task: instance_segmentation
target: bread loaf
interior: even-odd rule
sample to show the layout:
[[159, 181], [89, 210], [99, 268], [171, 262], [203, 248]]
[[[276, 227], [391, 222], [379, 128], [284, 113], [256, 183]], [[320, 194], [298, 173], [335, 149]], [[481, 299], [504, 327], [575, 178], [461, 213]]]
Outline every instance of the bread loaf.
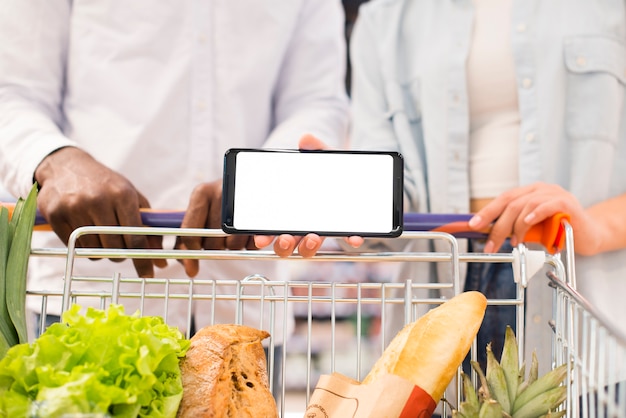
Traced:
[[368, 384], [388, 373], [401, 376], [429, 393], [435, 402], [439, 401], [468, 352], [482, 322], [487, 304], [485, 296], [477, 291], [468, 291], [454, 297], [428, 312], [416, 321], [407, 325], [395, 336], [362, 383]]
[[240, 325], [213, 325], [201, 329], [192, 337], [189, 350], [181, 362], [183, 389], [183, 397], [178, 410], [178, 417], [196, 418], [223, 417], [278, 417], [275, 401], [269, 389], [269, 383], [266, 365], [266, 358], [261, 341], [270, 336], [267, 332]]

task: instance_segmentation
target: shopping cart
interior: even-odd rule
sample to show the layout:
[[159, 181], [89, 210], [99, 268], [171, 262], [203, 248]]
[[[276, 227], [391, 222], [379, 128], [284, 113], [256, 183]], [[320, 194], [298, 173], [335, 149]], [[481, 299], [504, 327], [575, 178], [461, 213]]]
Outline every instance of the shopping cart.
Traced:
[[[405, 231], [399, 240], [409, 243], [419, 239], [437, 243], [444, 251], [326, 250], [311, 259], [295, 257], [280, 259], [272, 251], [152, 250], [93, 249], [77, 248], [76, 239], [87, 234], [141, 234], [145, 235], [222, 237], [223, 231], [161, 227], [128, 228], [110, 227], [82, 227], [73, 232], [67, 248], [34, 248], [31, 256], [63, 258], [66, 264], [63, 290], [28, 289], [27, 298], [39, 300], [41, 308], [40, 333], [44, 330], [50, 301], [60, 299], [64, 311], [72, 304], [105, 308], [113, 302], [133, 306], [143, 314], [159, 314], [168, 322], [173, 310], [184, 310], [184, 322], [181, 326], [189, 337], [193, 331], [195, 307], [201, 305], [210, 323], [215, 321], [215, 313], [221, 304], [228, 304], [232, 309], [231, 323], [242, 323], [246, 310], [252, 308], [262, 311], [257, 324], [246, 324], [268, 330], [272, 336], [268, 342], [268, 366], [271, 388], [276, 394], [281, 417], [302, 417], [320, 375], [338, 372], [360, 381], [392, 337], [381, 324], [388, 323], [390, 311], [403, 312], [399, 321], [409, 323], [429, 309], [443, 302], [442, 293], [456, 294], [462, 291], [460, 278], [463, 264], [477, 262], [513, 264], [518, 285], [517, 296], [512, 299], [487, 301], [491, 305], [512, 305], [517, 313], [517, 330], [524, 330], [525, 288], [540, 263], [546, 272], [554, 295], [552, 326], [552, 367], [568, 362], [573, 366], [567, 376], [567, 398], [563, 405], [569, 417], [626, 417], [626, 385], [615, 385], [625, 378], [618, 373], [626, 367], [626, 344], [624, 339], [598, 316], [593, 308], [576, 292], [573, 260], [566, 254], [574, 254], [570, 227], [565, 223], [566, 239], [564, 252], [556, 254], [529, 249], [521, 244], [511, 254], [460, 253], [459, 245], [460, 234], [432, 231]], [[316, 267], [318, 263], [384, 265], [392, 270], [401, 263], [431, 263], [446, 265], [450, 272], [450, 282], [430, 283], [418, 277], [407, 277], [401, 284], [385, 280], [373, 281], [274, 280], [251, 271], [249, 275], [222, 280], [178, 277], [145, 279], [124, 276], [114, 270], [107, 276], [80, 276], [73, 268], [79, 258], [127, 259], [140, 258], [229, 260], [272, 262]], [[446, 400], [440, 403], [438, 411], [443, 416], [451, 416], [451, 405], [458, 405], [460, 400], [460, 372], [446, 393]], [[518, 332], [520, 356], [524, 356], [524, 332]], [[295, 312], [295, 325], [275, 318], [290, 317]], [[470, 355], [475, 359], [479, 348], [474, 344]], [[276, 347], [282, 347], [283, 355], [274, 355]]]

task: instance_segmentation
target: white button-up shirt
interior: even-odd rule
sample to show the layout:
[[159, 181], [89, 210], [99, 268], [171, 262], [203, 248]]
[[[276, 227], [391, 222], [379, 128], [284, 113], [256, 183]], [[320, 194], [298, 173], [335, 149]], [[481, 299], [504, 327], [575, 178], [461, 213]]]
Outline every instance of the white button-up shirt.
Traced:
[[[342, 145], [348, 126], [348, 105], [344, 81], [346, 56], [343, 12], [340, 0], [179, 0], [134, 1], [118, 0], [11, 0], [5, 1], [0, 18], [0, 181], [15, 195], [24, 195], [32, 185], [34, 169], [47, 154], [60, 147], [73, 145], [81, 147], [108, 166], [126, 175], [156, 209], [185, 208], [194, 185], [221, 178], [224, 151], [232, 147], [296, 147], [301, 134], [313, 133], [331, 145]], [[30, 265], [31, 287], [60, 287], [64, 264], [34, 259]], [[205, 276], [240, 279], [256, 270], [250, 263], [200, 267]], [[101, 261], [82, 263], [88, 275], [123, 269], [117, 264]], [[46, 247], [63, 245], [51, 234], [36, 233], [33, 245]], [[174, 261], [160, 276], [185, 277]]]

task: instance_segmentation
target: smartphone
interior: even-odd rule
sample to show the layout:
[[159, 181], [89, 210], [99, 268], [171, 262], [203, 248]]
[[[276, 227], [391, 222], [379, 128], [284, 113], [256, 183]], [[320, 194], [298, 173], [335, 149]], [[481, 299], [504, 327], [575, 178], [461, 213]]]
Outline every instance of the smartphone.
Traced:
[[284, 233], [295, 235], [305, 235], [312, 232], [325, 236], [398, 237], [403, 231], [403, 157], [397, 152], [326, 150], [288, 150], [230, 148], [225, 154], [224, 163], [222, 214], [222, 229], [228, 233], [235, 234], [278, 235]]

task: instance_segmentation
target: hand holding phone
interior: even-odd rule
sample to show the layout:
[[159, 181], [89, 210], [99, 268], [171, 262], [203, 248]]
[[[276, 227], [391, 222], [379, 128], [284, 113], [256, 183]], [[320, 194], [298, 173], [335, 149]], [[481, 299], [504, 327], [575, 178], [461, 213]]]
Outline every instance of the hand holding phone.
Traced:
[[282, 234], [305, 235], [312, 232], [324, 236], [396, 237], [402, 233], [403, 163], [401, 155], [395, 152], [320, 150], [291, 150], [241, 149], [227, 150], [224, 160], [222, 228], [225, 232], [235, 234], [278, 235]]

